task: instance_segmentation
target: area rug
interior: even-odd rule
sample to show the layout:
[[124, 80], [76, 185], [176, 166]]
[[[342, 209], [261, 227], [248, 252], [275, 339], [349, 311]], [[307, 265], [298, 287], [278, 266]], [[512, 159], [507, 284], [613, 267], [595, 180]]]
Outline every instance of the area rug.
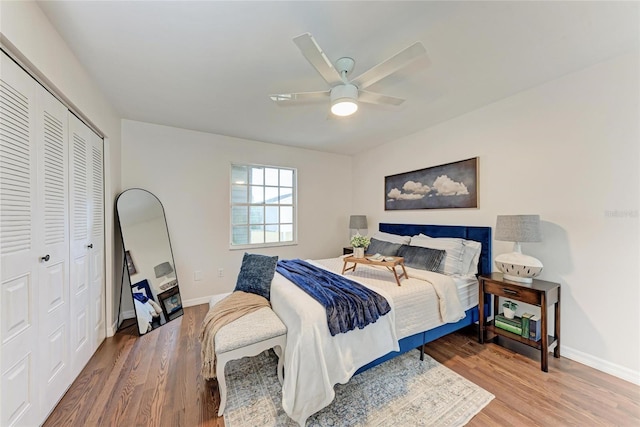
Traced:
[[[442, 365], [427, 355], [424, 361], [419, 361], [419, 352], [415, 349], [353, 377], [347, 384], [335, 386], [336, 397], [330, 405], [307, 419], [307, 426], [319, 427], [332, 426], [463, 426], [493, 399], [493, 395]], [[281, 404], [282, 395], [276, 372], [277, 358], [271, 350], [252, 358], [246, 358], [230, 362], [226, 365], [228, 394], [224, 418], [226, 427], [267, 426], [298, 426], [285, 413]]]

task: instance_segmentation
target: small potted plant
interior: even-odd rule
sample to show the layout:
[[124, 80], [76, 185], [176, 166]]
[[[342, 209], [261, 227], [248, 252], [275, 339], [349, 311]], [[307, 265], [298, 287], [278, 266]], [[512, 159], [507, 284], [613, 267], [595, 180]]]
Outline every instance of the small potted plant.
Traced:
[[364, 256], [365, 248], [369, 246], [370, 242], [370, 238], [366, 236], [363, 236], [358, 233], [351, 237], [350, 243], [353, 248], [354, 252], [353, 256], [356, 258], [363, 258]]
[[515, 317], [515, 313], [518, 307], [518, 304], [512, 301], [508, 300], [507, 300], [502, 303], [503, 308], [504, 316], [509, 319], [513, 319]]

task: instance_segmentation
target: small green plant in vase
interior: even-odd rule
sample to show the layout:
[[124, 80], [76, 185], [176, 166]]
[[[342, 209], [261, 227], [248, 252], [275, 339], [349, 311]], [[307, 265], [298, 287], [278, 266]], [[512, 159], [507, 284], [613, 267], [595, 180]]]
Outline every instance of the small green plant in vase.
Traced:
[[513, 319], [515, 317], [515, 313], [518, 307], [518, 304], [512, 301], [508, 300], [507, 300], [502, 303], [504, 316], [509, 319]]
[[351, 237], [350, 243], [354, 250], [354, 257], [359, 258], [364, 257], [364, 253], [365, 249], [369, 246], [370, 242], [370, 237], [360, 235], [359, 233], [358, 233]]

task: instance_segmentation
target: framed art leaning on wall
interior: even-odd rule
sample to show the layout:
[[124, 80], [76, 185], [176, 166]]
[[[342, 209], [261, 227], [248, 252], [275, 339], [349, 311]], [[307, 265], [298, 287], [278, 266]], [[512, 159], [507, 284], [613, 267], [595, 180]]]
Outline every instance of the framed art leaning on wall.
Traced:
[[385, 177], [385, 210], [436, 209], [461, 208], [478, 208], [478, 157], [468, 159], [408, 172], [392, 175]]

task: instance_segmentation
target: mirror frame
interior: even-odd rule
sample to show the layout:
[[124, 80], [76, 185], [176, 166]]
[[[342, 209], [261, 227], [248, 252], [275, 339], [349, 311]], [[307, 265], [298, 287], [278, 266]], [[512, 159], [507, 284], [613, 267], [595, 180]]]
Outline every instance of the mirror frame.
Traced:
[[[123, 257], [123, 267], [121, 283], [120, 306], [118, 312], [118, 320], [120, 323], [122, 299], [125, 286], [125, 278], [127, 279], [136, 321], [134, 325], [136, 330], [140, 336], [144, 335], [180, 317], [184, 314], [184, 307], [182, 303], [179, 286], [178, 275], [172, 248], [164, 206], [158, 197], [151, 192], [142, 188], [134, 187], [122, 191], [117, 197], [115, 203], [116, 216], [122, 245]], [[154, 322], [151, 323], [152, 329], [145, 332], [141, 332], [137, 322], [138, 314], [133, 294], [133, 287], [134, 283], [132, 283], [129, 265], [132, 261], [125, 240], [125, 233], [122, 226], [121, 213], [119, 208], [119, 204], [122, 196], [131, 191], [141, 191], [146, 193], [157, 201], [161, 211], [168, 244], [169, 253], [176, 284], [160, 293], [155, 296], [168, 293], [156, 301], [152, 298], [162, 309], [162, 314], [158, 316], [165, 321], [163, 324], [161, 319], [158, 323]], [[178, 294], [178, 303], [180, 308], [176, 316], [168, 315], [168, 308], [165, 302], [170, 298]], [[119, 322], [118, 329], [121, 327]]]

